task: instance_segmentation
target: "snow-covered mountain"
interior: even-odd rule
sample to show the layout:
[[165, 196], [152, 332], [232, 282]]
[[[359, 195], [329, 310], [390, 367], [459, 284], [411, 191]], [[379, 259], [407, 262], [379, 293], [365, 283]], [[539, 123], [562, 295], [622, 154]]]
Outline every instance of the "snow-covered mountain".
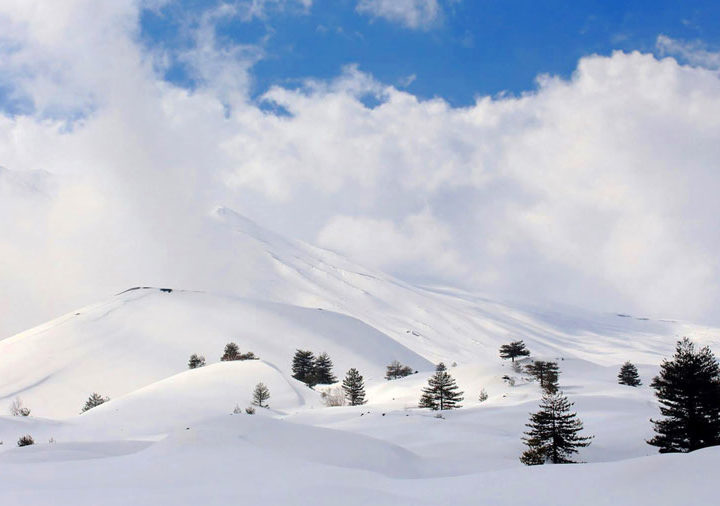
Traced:
[[[232, 495], [210, 486], [230, 461], [253, 482], [272, 489], [267, 504], [337, 503], [339, 493], [350, 503], [436, 504], [440, 497], [432, 490], [454, 490], [445, 502], [475, 504], [479, 485], [493, 497], [492, 504], [534, 502], [529, 494], [540, 475], [556, 485], [565, 479], [559, 470], [528, 471], [517, 462], [527, 413], [536, 407], [540, 389], [497, 357], [500, 344], [523, 338], [534, 358], [556, 358], [561, 368], [561, 387], [571, 397], [588, 431], [597, 437], [581, 458], [593, 464], [569, 471], [578, 484], [590, 485], [592, 472], [606, 485], [627, 471], [638, 472], [638, 483], [649, 490], [652, 474], [641, 471], [648, 466], [661, 468], [663, 473], [688, 472], [719, 461], [720, 453], [711, 449], [694, 456], [661, 459], [644, 441], [650, 436], [649, 418], [658, 413], [651, 389], [617, 386], [617, 369], [626, 359], [637, 363], [646, 385], [679, 337], [686, 336], [720, 351], [720, 330], [677, 321], [651, 320], [624, 314], [596, 314], [575, 309], [552, 311], [501, 302], [449, 288], [418, 287], [359, 265], [334, 253], [281, 237], [222, 207], [209, 220], [212, 235], [224, 234], [228, 248], [242, 253], [242, 265], [225, 265], [229, 280], [240, 280], [224, 293], [211, 293], [191, 287], [135, 287], [0, 342], [0, 408], [4, 413], [18, 396], [32, 410], [31, 417], [0, 416], [0, 474], [11, 478], [0, 481], [0, 493], [12, 503], [44, 504], [60, 490], [71, 491], [77, 504], [98, 504], [100, 488], [86, 490], [73, 473], [129, 490], [135, 504], [196, 503], [201, 496], [209, 504], [225, 504]], [[369, 404], [357, 407], [325, 407], [319, 392], [291, 378], [291, 359], [296, 348], [329, 353], [339, 378], [352, 366], [364, 374]], [[465, 393], [464, 408], [439, 419], [415, 407], [422, 388], [439, 360], [445, 362]], [[246, 407], [258, 381], [271, 388], [270, 408], [255, 415], [231, 414], [235, 406]], [[259, 361], [219, 362], [225, 344], [231, 341], [259, 356]], [[383, 378], [386, 365], [394, 359], [411, 366], [418, 374], [390, 382]], [[111, 397], [111, 401], [78, 416], [81, 407], [92, 391]], [[11, 449], [18, 437], [30, 432], [39, 444], [31, 448]], [[209, 364], [201, 369], [186, 370], [191, 353], [204, 354]], [[152, 480], [180, 483], [181, 493], [169, 487], [153, 492]], [[502, 490], [500, 482], [527, 482], [512, 493]], [[679, 492], [667, 493], [651, 504], [672, 504]], [[639, 490], [628, 482], [617, 489], [632, 496]], [[42, 488], [25, 479], [24, 470], [41, 479]], [[282, 487], [274, 486], [277, 472], [288, 479]], [[477, 397], [484, 388], [490, 397], [482, 405]], [[513, 387], [502, 379], [506, 374], [517, 380]], [[129, 503], [101, 497], [104, 504]]]

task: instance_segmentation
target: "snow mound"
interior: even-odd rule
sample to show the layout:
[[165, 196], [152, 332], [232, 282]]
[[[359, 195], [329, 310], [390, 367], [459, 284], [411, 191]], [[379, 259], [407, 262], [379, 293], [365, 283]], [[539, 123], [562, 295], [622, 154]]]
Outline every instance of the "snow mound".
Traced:
[[205, 419], [231, 414], [236, 405], [243, 410], [241, 415], [245, 417], [244, 408], [251, 406], [253, 389], [257, 383], [263, 382], [270, 390], [269, 409], [257, 408], [256, 413], [261, 416], [269, 412], [276, 414], [303, 407], [321, 407], [320, 395], [302, 383], [285, 376], [274, 366], [258, 360], [218, 363], [180, 373], [103, 404], [79, 416], [70, 422], [82, 426], [86, 436], [97, 438], [99, 434], [106, 438], [113, 436], [140, 436], [172, 432]]
[[367, 378], [382, 377], [386, 363], [396, 359], [419, 369], [431, 368], [432, 364], [379, 331], [351, 317], [329, 311], [179, 290], [137, 289], [122, 293], [103, 303], [87, 307], [0, 342], [0, 379], [0, 407], [19, 395], [37, 416], [63, 417], [77, 414], [89, 395], [94, 392], [116, 398], [186, 370], [189, 356], [193, 353], [203, 354], [209, 363], [218, 362], [226, 342], [237, 342], [242, 352], [251, 351], [286, 377], [290, 379], [292, 355], [297, 348], [329, 353], [334, 362], [336, 374], [340, 376], [351, 367], [357, 367]]

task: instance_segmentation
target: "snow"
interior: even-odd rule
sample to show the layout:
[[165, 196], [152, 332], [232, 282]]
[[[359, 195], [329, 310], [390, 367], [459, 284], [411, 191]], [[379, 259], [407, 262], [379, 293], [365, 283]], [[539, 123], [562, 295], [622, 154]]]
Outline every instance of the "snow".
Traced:
[[[265, 504], [653, 504], [715, 504], [712, 483], [704, 476], [720, 463], [720, 449], [712, 448], [686, 455], [660, 455], [643, 441], [651, 436], [650, 418], [659, 414], [649, 383], [663, 357], [671, 355], [676, 339], [685, 335], [718, 351], [718, 330], [682, 322], [652, 320], [566, 308], [561, 312], [515, 305], [447, 288], [419, 288], [359, 266], [335, 254], [277, 236], [226, 209], [216, 211], [213, 226], [231, 233], [228, 246], [250, 252], [253, 259], [246, 284], [229, 293], [134, 288], [0, 342], [0, 412], [5, 413], [17, 396], [33, 411], [29, 417], [0, 416], [0, 505], [227, 504], [241, 501]], [[527, 415], [537, 409], [540, 388], [497, 357], [500, 344], [523, 338], [535, 359], [558, 360], [561, 384], [594, 440], [579, 456], [586, 464], [527, 468], [518, 462]], [[339, 379], [353, 366], [365, 377], [368, 405], [326, 408], [319, 394], [291, 377], [291, 357], [297, 348], [329, 353]], [[420, 391], [441, 359], [466, 395], [461, 409], [436, 415], [416, 407]], [[625, 360], [637, 362], [644, 385], [638, 388], [617, 385], [616, 374]], [[255, 384], [263, 381], [270, 390], [269, 408], [246, 414]], [[219, 362], [225, 344], [233, 341], [260, 360]], [[385, 366], [394, 359], [419, 372], [391, 382], [384, 379]], [[92, 391], [112, 397], [110, 401], [83, 414], [78, 413]], [[187, 360], [192, 353], [204, 354], [209, 365], [188, 371]], [[18, 449], [16, 440], [31, 433], [37, 444]], [[483, 387], [490, 397], [483, 404], [477, 399]], [[514, 387], [502, 380], [504, 374], [517, 379]]]

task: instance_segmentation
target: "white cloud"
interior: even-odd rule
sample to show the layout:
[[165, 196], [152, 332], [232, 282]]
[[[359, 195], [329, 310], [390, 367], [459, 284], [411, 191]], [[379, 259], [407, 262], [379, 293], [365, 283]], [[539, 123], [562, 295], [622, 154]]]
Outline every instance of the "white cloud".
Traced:
[[427, 27], [437, 20], [441, 12], [441, 7], [438, 0], [359, 0], [356, 8], [359, 13], [366, 14], [376, 18], [383, 18], [389, 21], [396, 22], [413, 29]]
[[[517, 97], [483, 97], [470, 107], [454, 108], [439, 99], [424, 101], [349, 66], [335, 81], [311, 81], [300, 89], [272, 88], [265, 97], [290, 112], [289, 117], [269, 114], [247, 99], [247, 85], [256, 54], [217, 45], [209, 20], [185, 57], [202, 78], [193, 93], [165, 83], [154, 70], [155, 57], [137, 44], [137, 4], [133, 0], [100, 4], [87, 0], [68, 1], [33, 10], [23, 1], [0, 3], [0, 70], [17, 94], [36, 104], [35, 114], [0, 116], [0, 279], [0, 307], [6, 308], [0, 336], [130, 285], [146, 284], [229, 289], [240, 282], [241, 259], [204, 228], [203, 213], [224, 204], [287, 234], [313, 240], [407, 277], [441, 279], [502, 296], [570, 302], [591, 307], [720, 321], [720, 237], [718, 229], [720, 182], [720, 79], [716, 72], [638, 53], [583, 58], [571, 80], [543, 76], [536, 91]], [[362, 100], [370, 95], [380, 102], [370, 109]]]
[[709, 51], [704, 43], [700, 41], [691, 41], [691, 42], [674, 39], [664, 35], [659, 35], [656, 40], [656, 46], [661, 55], [666, 55], [678, 57], [692, 65], [700, 66], [711, 69], [720, 69], [720, 52], [716, 51]]
[[394, 270], [399, 268], [406, 269], [410, 268], [416, 272], [423, 272], [425, 278], [446, 279], [450, 276], [457, 277], [467, 273], [453, 247], [452, 235], [447, 225], [437, 220], [427, 209], [419, 213], [408, 216], [398, 226], [392, 220], [347, 216], [334, 216], [318, 233], [318, 244], [329, 249], [341, 251], [356, 258], [362, 258], [366, 265], [382, 269]]

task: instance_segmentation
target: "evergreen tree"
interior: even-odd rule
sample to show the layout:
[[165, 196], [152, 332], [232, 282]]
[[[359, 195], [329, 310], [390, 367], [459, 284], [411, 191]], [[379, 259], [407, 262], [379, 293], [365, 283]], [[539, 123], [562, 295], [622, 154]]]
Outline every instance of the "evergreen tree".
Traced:
[[530, 351], [526, 347], [523, 341], [519, 340], [501, 346], [499, 351], [501, 359], [506, 359], [510, 358], [513, 363], [516, 357], [530, 356]]
[[618, 380], [619, 384], [626, 385], [634, 387], [640, 386], [642, 383], [639, 377], [637, 367], [633, 364], [628, 361], [623, 364], [618, 375]]
[[386, 368], [386, 372], [385, 379], [390, 380], [408, 376], [414, 371], [408, 366], [404, 366], [398, 361], [394, 359]]
[[439, 371], [446, 371], [447, 369], [447, 368], [443, 362], [439, 362], [436, 366], [436, 372]]
[[479, 399], [480, 402], [484, 402], [488, 399], [488, 395], [486, 390], [483, 387], [480, 392]]
[[574, 405], [560, 392], [545, 392], [540, 404], [540, 410], [530, 416], [530, 422], [526, 425], [529, 429], [523, 439], [528, 448], [520, 458], [521, 462], [527, 465], [536, 465], [548, 462], [557, 464], [574, 462], [569, 458], [581, 448], [589, 446], [592, 437], [583, 437], [578, 434], [583, 428], [583, 424], [570, 409]]
[[323, 352], [314, 360], [313, 368], [314, 384], [331, 384], [337, 382], [337, 379], [332, 372], [333, 364], [328, 354]]
[[663, 420], [652, 420], [656, 434], [648, 443], [659, 448], [660, 453], [681, 452], [688, 452], [706, 447], [720, 444], [720, 368], [717, 360], [708, 346], [696, 351], [694, 344], [686, 338], [676, 344], [676, 352], [671, 361], [664, 360], [661, 366], [659, 375], [654, 378], [651, 384], [660, 403], [660, 410]]
[[541, 388], [551, 393], [556, 392], [558, 388], [558, 382], [559, 370], [557, 362], [543, 361], [535, 361], [525, 367], [526, 372], [536, 378], [540, 383]]
[[297, 349], [293, 359], [292, 366], [293, 378], [305, 383], [310, 386], [314, 386], [314, 363], [315, 365], [314, 354], [310, 351]]
[[261, 382], [256, 385], [253, 392], [253, 399], [252, 404], [253, 404], [259, 407], [267, 408], [268, 406], [266, 402], [270, 398], [270, 394], [269, 390], [265, 384]]
[[192, 354], [189, 360], [188, 364], [188, 368], [191, 369], [202, 367], [205, 365], [205, 357], [201, 355], [196, 354]]
[[443, 370], [437, 372], [428, 379], [428, 386], [422, 390], [423, 393], [419, 403], [419, 407], [424, 408], [429, 408], [433, 410], [447, 410], [461, 407], [459, 402], [463, 400], [462, 396], [463, 392], [458, 390], [455, 380], [450, 374]]
[[366, 403], [365, 396], [365, 391], [363, 377], [355, 368], [351, 368], [347, 373], [342, 385], [347, 400], [351, 406], [361, 405]]
[[103, 397], [97, 393], [93, 393], [88, 399], [82, 409], [81, 414], [110, 400], [109, 397]]
[[239, 354], [237, 359], [242, 361], [249, 360], [258, 360], [259, 358], [252, 352], [246, 352], [248, 353], [243, 353]]
[[240, 354], [238, 345], [234, 342], [230, 342], [225, 346], [223, 354], [220, 361], [232, 361], [239, 360]]

